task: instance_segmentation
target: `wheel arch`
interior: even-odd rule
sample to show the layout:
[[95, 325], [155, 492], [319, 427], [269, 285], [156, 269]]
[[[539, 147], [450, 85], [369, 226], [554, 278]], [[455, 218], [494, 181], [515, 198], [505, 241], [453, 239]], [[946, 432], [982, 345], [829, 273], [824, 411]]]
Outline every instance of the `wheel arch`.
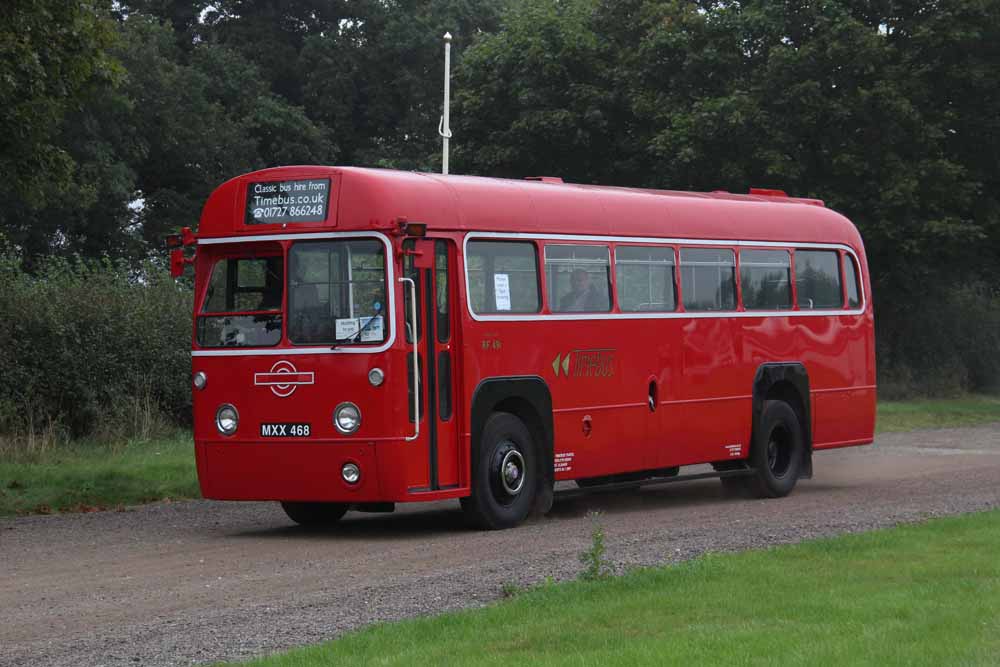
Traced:
[[477, 457], [471, 455], [472, 449], [480, 440], [486, 421], [493, 412], [505, 412], [515, 415], [525, 423], [539, 447], [539, 458], [542, 468], [541, 485], [537, 493], [534, 511], [544, 513], [550, 509], [553, 499], [554, 469], [554, 434], [551, 393], [544, 380], [537, 376], [507, 376], [486, 378], [477, 385], [472, 397], [470, 428], [470, 459], [475, 466]]
[[756, 432], [758, 421], [767, 401], [776, 400], [784, 401], [792, 407], [800, 421], [805, 448], [801, 477], [812, 478], [812, 439], [811, 398], [808, 373], [804, 365], [800, 362], [765, 363], [759, 366], [754, 377], [752, 397], [752, 410], [751, 443]]

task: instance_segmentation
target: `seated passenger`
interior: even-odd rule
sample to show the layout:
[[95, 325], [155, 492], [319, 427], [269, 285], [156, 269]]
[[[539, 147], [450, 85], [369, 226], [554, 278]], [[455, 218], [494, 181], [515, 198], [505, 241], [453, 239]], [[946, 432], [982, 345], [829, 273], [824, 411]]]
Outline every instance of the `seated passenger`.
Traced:
[[571, 289], [560, 298], [558, 306], [558, 312], [599, 312], [606, 309], [597, 290], [591, 283], [588, 273], [583, 269], [575, 269], [571, 276]]

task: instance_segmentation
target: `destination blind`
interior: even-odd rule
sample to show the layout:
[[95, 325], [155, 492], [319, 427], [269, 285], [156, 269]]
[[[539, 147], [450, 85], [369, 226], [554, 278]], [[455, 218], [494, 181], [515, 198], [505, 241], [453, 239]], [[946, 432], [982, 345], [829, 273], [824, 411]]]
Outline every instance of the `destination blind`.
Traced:
[[247, 189], [246, 214], [245, 222], [247, 225], [322, 222], [326, 219], [331, 187], [331, 179], [306, 179], [302, 180], [250, 182]]

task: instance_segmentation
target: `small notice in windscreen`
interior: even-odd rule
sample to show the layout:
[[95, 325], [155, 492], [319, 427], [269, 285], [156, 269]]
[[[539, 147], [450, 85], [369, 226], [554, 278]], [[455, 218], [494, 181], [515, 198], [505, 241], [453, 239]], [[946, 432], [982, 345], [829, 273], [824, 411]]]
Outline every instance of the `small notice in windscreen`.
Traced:
[[497, 311], [511, 311], [511, 299], [508, 274], [496, 273], [494, 276], [494, 283], [495, 305]]
[[337, 340], [344, 340], [357, 334], [360, 326], [358, 318], [340, 318], [335, 320], [335, 335]]
[[245, 221], [247, 225], [265, 224], [322, 222], [326, 219], [332, 182], [328, 178], [282, 181], [252, 182], [248, 184]]
[[372, 317], [348, 318], [340, 318], [335, 320], [335, 334], [338, 341], [353, 339], [360, 331], [359, 342], [381, 342], [384, 338], [384, 318], [380, 315]]
[[374, 317], [360, 317], [361, 334], [360, 337], [361, 342], [380, 342], [384, 339], [383, 326], [383, 316], [376, 316]]

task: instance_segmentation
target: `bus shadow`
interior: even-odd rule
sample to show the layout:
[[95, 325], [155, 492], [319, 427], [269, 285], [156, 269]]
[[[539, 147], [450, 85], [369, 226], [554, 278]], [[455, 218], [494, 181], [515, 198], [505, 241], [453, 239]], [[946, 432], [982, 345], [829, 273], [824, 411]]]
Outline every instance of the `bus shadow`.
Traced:
[[236, 538], [269, 538], [315, 540], [353, 538], [369, 540], [386, 540], [412, 537], [426, 540], [437, 535], [448, 535], [469, 530], [456, 500], [409, 507], [390, 513], [369, 513], [350, 511], [337, 523], [327, 526], [300, 526], [287, 519], [287, 525], [237, 532], [230, 536]]
[[653, 510], [675, 508], [679, 509], [704, 505], [724, 503], [734, 500], [723, 493], [721, 486], [716, 480], [674, 483], [657, 486], [603, 491], [597, 489], [583, 495], [561, 498], [557, 495], [552, 509], [547, 516], [551, 518], [573, 519], [585, 516], [592, 512], [599, 512], [607, 514], [623, 514]]
[[[734, 506], [746, 503], [761, 502], [760, 498], [744, 495], [733, 495], [724, 491], [720, 482], [715, 479], [704, 479], [629, 489], [609, 491], [596, 490], [586, 494], [564, 498], [557, 497], [552, 509], [545, 517], [557, 519], [573, 519], [584, 517], [593, 511], [611, 515], [671, 509], [681, 510], [707, 506]], [[802, 480], [790, 496], [806, 496], [838, 489], [839, 485], [828, 483], [818, 483], [812, 480]], [[572, 484], [561, 488], [576, 489]]]
[[[337, 523], [327, 527], [306, 527], [297, 525], [282, 517], [287, 524], [233, 533], [229, 536], [236, 538], [322, 540], [337, 539], [380, 540], [416, 539], [425, 540], [473, 531], [468, 525], [456, 501], [442, 501], [428, 504], [398, 505], [395, 512], [382, 514], [351, 511]], [[717, 480], [700, 480], [631, 489], [595, 490], [578, 496], [560, 497], [559, 491], [576, 489], [574, 484], [560, 484], [551, 510], [545, 516], [529, 518], [525, 525], [538, 525], [550, 521], [569, 521], [582, 519], [595, 512], [611, 516], [674, 509], [678, 511], [707, 506], [735, 506], [760, 499], [727, 495]], [[807, 495], [829, 491], [837, 486], [810, 481], [798, 486], [792, 495]]]

